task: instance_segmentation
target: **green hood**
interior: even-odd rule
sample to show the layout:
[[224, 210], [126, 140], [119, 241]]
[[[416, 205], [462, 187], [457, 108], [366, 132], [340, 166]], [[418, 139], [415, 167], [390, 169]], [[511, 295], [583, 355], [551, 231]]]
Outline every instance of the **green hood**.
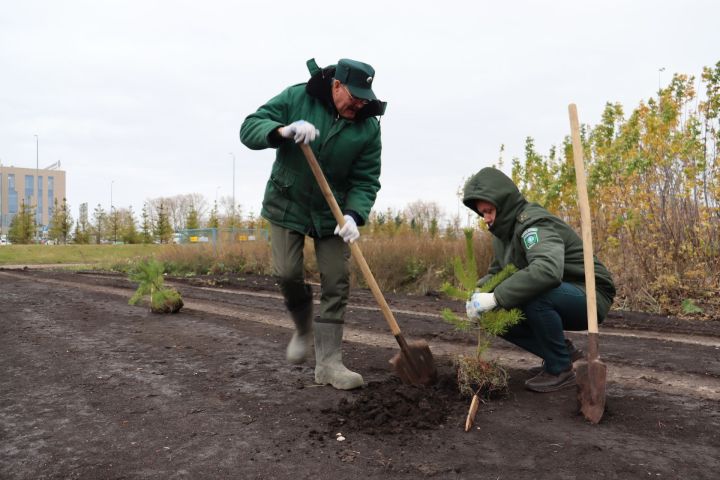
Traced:
[[463, 203], [470, 209], [479, 214], [475, 205], [478, 200], [482, 200], [492, 203], [497, 209], [494, 225], [489, 229], [492, 234], [501, 239], [511, 239], [517, 215], [528, 202], [522, 195], [512, 180], [499, 170], [491, 167], [481, 169], [466, 182], [464, 189]]

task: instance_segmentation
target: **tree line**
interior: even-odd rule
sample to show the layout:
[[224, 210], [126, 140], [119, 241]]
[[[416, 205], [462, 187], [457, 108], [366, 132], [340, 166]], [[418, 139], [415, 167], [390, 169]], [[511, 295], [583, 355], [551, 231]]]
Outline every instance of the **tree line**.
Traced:
[[201, 194], [195, 193], [164, 197], [160, 197], [146, 200], [138, 217], [131, 207], [111, 207], [109, 211], [99, 204], [90, 212], [87, 202], [79, 206], [77, 221], [73, 217], [65, 197], [60, 203], [55, 202], [47, 232], [44, 236], [40, 234], [36, 220], [35, 206], [22, 201], [18, 212], [13, 218], [10, 225], [8, 235], [10, 242], [20, 244], [34, 243], [42, 236], [44, 240], [51, 240], [58, 243], [98, 244], [103, 243], [170, 243], [174, 232], [187, 229], [214, 228], [246, 228], [267, 227], [263, 219], [257, 217], [251, 212], [245, 215], [240, 205], [233, 207], [231, 199], [222, 198], [210, 207], [207, 201]]
[[[619, 103], [607, 103], [599, 123], [595, 126], [583, 125], [582, 136], [592, 214], [592, 224], [596, 253], [614, 273], [621, 294], [618, 300], [625, 303], [624, 307], [648, 311], [665, 311], [674, 305], [682, 304], [685, 312], [693, 312], [695, 303], [713, 304], [720, 288], [720, 164], [718, 154], [720, 123], [720, 61], [712, 67], [705, 67], [699, 80], [684, 74], [675, 74], [667, 87], [659, 90], [658, 96], [642, 102], [627, 116]], [[512, 159], [512, 175], [526, 197], [543, 205], [579, 229], [579, 217], [570, 137], [565, 137], [560, 148], [552, 147], [548, 155], [541, 155], [535, 150], [533, 138], [526, 139], [524, 160]]]

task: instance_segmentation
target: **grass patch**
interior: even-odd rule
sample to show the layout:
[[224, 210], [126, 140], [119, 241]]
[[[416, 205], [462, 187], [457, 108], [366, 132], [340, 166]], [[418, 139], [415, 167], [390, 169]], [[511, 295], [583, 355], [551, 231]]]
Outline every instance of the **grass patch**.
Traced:
[[100, 267], [104, 267], [116, 263], [139, 257], [154, 256], [160, 254], [173, 246], [171, 245], [143, 244], [129, 244], [125, 245], [6, 245], [0, 247], [0, 266], [7, 265], [69, 264], [88, 264]]

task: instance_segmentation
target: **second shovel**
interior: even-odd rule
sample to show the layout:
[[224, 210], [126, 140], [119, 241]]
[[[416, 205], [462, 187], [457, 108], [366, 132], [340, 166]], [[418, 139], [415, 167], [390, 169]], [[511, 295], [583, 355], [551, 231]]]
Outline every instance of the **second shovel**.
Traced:
[[570, 104], [569, 111], [574, 162], [576, 175], [579, 205], [580, 209], [587, 305], [588, 335], [588, 346], [587, 361], [580, 360], [576, 368], [577, 394], [578, 405], [585, 418], [596, 425], [602, 417], [605, 410], [607, 366], [599, 359], [599, 342], [593, 252], [589, 202], [585, 177], [585, 169], [576, 104]]

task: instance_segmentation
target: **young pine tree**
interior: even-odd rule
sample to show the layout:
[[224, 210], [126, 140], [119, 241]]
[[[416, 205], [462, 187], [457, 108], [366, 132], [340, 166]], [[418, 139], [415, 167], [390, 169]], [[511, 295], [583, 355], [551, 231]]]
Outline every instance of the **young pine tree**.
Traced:
[[9, 228], [8, 237], [11, 243], [18, 244], [27, 244], [32, 243], [35, 236], [35, 232], [36, 228], [35, 221], [34, 207], [22, 200], [19, 212], [12, 218]]
[[108, 219], [106, 213], [100, 204], [98, 204], [93, 213], [92, 234], [96, 244], [100, 244], [107, 236], [107, 227]]
[[139, 237], [132, 207], [125, 209], [120, 209], [118, 213], [119, 215], [119, 225], [120, 237], [123, 242], [127, 244], [139, 243]]
[[[484, 360], [482, 356], [489, 346], [491, 337], [504, 334], [509, 328], [522, 320], [522, 312], [518, 309], [507, 310], [500, 308], [483, 313], [478, 319], [460, 318], [449, 309], [443, 309], [442, 317], [461, 331], [476, 330], [478, 335], [478, 345], [475, 356], [460, 356], [455, 360], [458, 367], [458, 383], [461, 393], [487, 398], [507, 392], [508, 378], [507, 373], [497, 362]], [[501, 283], [512, 275], [518, 269], [511, 263], [477, 289], [478, 276], [473, 247], [473, 229], [465, 229], [466, 251], [466, 260], [456, 257], [453, 263], [455, 275], [460, 287], [445, 283], [440, 289], [449, 296], [466, 302], [474, 292], [491, 292]]]
[[200, 229], [199, 222], [198, 213], [193, 204], [188, 213], [185, 224], [185, 228], [190, 230], [195, 229]]
[[68, 204], [65, 198], [64, 197], [60, 206], [55, 198], [53, 213], [50, 223], [49, 230], [49, 237], [60, 243], [67, 244], [72, 230], [73, 221]]
[[153, 239], [152, 233], [154, 229], [149, 215], [147, 209], [147, 203], [145, 203], [142, 210], [141, 217], [141, 225], [140, 240], [144, 244], [152, 243]]
[[88, 219], [88, 203], [82, 203], [79, 208], [78, 220], [75, 225], [74, 242], [80, 244], [85, 244], [89, 243], [90, 237], [90, 232], [91, 228]]
[[118, 242], [118, 237], [120, 236], [121, 224], [121, 218], [119, 210], [113, 206], [108, 217], [108, 234], [113, 244]]
[[156, 238], [162, 243], [167, 243], [170, 241], [173, 232], [170, 223], [169, 218], [163, 203], [161, 201], [158, 211], [158, 219], [156, 224], [154, 233]]
[[210, 213], [210, 216], [208, 222], [208, 228], [212, 228], [216, 229], [219, 228], [218, 206], [216, 201]]

